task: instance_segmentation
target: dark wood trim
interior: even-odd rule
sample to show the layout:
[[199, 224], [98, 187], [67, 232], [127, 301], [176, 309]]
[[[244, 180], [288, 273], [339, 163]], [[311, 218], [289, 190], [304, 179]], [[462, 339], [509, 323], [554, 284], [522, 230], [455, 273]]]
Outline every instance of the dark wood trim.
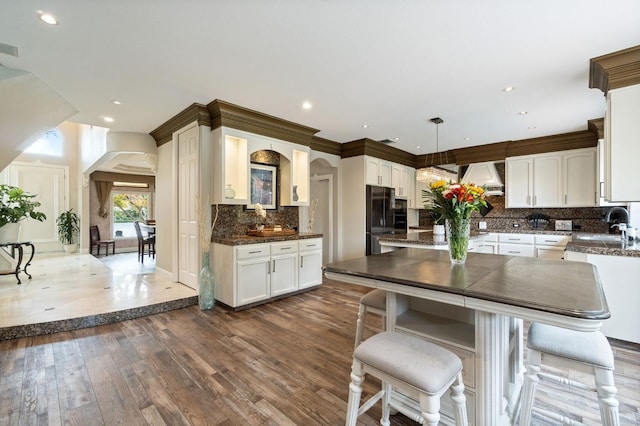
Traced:
[[337, 142], [336, 142], [313, 135], [311, 143], [311, 150], [323, 152], [340, 156], [342, 155], [342, 144]]
[[507, 147], [506, 156], [508, 157], [537, 154], [543, 153], [593, 147], [597, 147], [597, 135], [588, 130], [573, 132], [523, 140], [510, 142]]
[[257, 134], [310, 147], [312, 144], [312, 138], [319, 130], [275, 117], [269, 115], [220, 100], [214, 100], [207, 105], [212, 124], [212, 129], [218, 128], [222, 126]]
[[205, 105], [194, 103], [149, 133], [156, 140], [157, 147], [171, 141], [174, 133], [192, 122], [197, 121], [198, 125], [211, 126], [211, 121], [209, 113]]
[[597, 139], [604, 139], [604, 118], [600, 118], [596, 119], [588, 120], [588, 130], [595, 134], [597, 137]]
[[90, 174], [90, 179], [94, 181], [122, 182], [143, 183], [151, 185], [155, 185], [155, 176], [116, 173], [97, 171]]
[[606, 95], [609, 90], [640, 84], [640, 46], [635, 46], [630, 48], [622, 50], [590, 59], [590, 65], [589, 88], [599, 88]]
[[503, 161], [507, 155], [507, 148], [511, 141], [505, 141], [471, 147], [462, 148], [453, 150], [458, 165], [465, 165], [475, 163], [491, 161]]
[[359, 140], [349, 142], [342, 144], [342, 158], [347, 158], [362, 155], [366, 155], [389, 161], [411, 167], [415, 167], [415, 155], [399, 149], [368, 138], [364, 138]]

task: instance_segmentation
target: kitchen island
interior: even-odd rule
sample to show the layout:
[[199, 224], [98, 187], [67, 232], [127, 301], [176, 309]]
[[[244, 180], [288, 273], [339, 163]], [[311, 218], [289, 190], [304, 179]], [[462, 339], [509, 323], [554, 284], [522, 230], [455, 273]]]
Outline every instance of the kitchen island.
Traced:
[[[476, 253], [469, 253], [466, 264], [451, 266], [447, 251], [407, 248], [401, 250], [334, 263], [325, 267], [326, 278], [387, 290], [387, 329], [418, 335], [451, 349], [462, 359], [470, 422], [477, 425], [506, 425], [514, 423], [522, 378], [522, 319], [583, 331], [597, 330], [610, 315], [596, 269], [591, 265], [583, 263]], [[401, 395], [394, 394], [393, 403], [402, 413], [412, 409], [412, 402]], [[443, 416], [447, 417], [448, 403], [443, 400]]]

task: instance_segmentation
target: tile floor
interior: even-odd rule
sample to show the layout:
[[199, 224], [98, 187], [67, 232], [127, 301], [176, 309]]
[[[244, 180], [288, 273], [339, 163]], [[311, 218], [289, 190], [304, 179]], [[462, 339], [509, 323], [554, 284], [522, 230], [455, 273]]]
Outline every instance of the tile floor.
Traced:
[[15, 275], [0, 275], [0, 328], [11, 327], [86, 317], [168, 302], [196, 296], [197, 291], [184, 285], [163, 279], [155, 275], [155, 261], [146, 257], [144, 265], [137, 262], [137, 252], [105, 256], [98, 258], [88, 254], [37, 254], [28, 269], [32, 279], [21, 273], [22, 285], [17, 285]]

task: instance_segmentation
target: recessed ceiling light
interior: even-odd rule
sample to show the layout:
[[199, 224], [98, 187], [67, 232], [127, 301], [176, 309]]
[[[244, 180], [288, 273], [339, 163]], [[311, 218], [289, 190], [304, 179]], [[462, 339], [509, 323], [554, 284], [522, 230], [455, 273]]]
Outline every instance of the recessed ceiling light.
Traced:
[[521, 111], [517, 113], [520, 115], [525, 115], [529, 112], [525, 111]]
[[504, 90], [502, 91], [507, 92], [511, 92], [515, 90], [515, 87], [511, 86], [508, 86], [502, 89]]
[[44, 22], [50, 25], [57, 25], [57, 23], [58, 23], [56, 19], [53, 15], [40, 11], [39, 10], [38, 15], [39, 19]]
[[363, 123], [362, 128], [367, 128], [370, 126], [368, 124], [364, 124]]
[[469, 137], [465, 137], [464, 140], [467, 141], [471, 140], [471, 138]]
[[416, 149], [420, 149], [422, 147], [420, 146], [416, 146]]
[[110, 123], [114, 122], [114, 119], [113, 118], [108, 116], [103, 116], [105, 117], [102, 117], [105, 122], [109, 122]]
[[308, 101], [304, 101], [302, 104], [302, 108], [305, 110], [310, 110], [312, 108], [312, 104]]
[[528, 129], [531, 130], [536, 129], [536, 126], [529, 126]]
[[116, 100], [112, 100], [111, 102], [116, 105], [120, 105], [123, 103], [120, 101]]
[[398, 137], [394, 137], [393, 139], [394, 141], [398, 141], [401, 139]]

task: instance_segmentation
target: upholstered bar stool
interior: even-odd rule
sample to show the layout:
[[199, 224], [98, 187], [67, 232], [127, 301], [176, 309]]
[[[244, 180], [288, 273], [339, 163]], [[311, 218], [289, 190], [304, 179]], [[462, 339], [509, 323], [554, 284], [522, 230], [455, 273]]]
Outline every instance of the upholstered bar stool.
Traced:
[[381, 289], [376, 289], [362, 296], [360, 300], [358, 316], [356, 330], [355, 343], [354, 347], [357, 347], [361, 343], [364, 329], [365, 320], [368, 313], [374, 313], [383, 317], [383, 330], [386, 330], [386, 291]]
[[[355, 426], [358, 417], [374, 405], [378, 400], [382, 400], [382, 412], [381, 425], [389, 425], [391, 390], [393, 386], [408, 396], [420, 402], [420, 417], [413, 419], [431, 426], [438, 425], [440, 418], [440, 399], [447, 389], [451, 389], [451, 397], [454, 403], [456, 426], [464, 426], [468, 424], [466, 408], [466, 400], [462, 378], [462, 362], [456, 355], [446, 349], [420, 338], [396, 332], [382, 332], [371, 337], [360, 344], [354, 351], [346, 421], [346, 426]], [[364, 379], [367, 373], [382, 380], [382, 390], [359, 407]]]
[[[610, 346], [605, 336], [600, 332], [580, 332], [538, 323], [532, 323], [529, 329], [527, 345], [528, 351], [522, 398], [520, 425], [527, 426], [531, 424], [531, 416], [533, 411], [545, 416], [569, 425], [581, 424], [571, 419], [533, 406], [535, 389], [540, 377], [577, 388], [589, 390], [597, 392], [602, 425], [606, 426], [619, 425], [618, 402], [615, 397], [617, 390], [615, 386], [613, 374], [614, 366], [614, 357]], [[572, 369], [586, 370], [595, 376], [595, 387], [569, 379], [550, 374], [541, 372], [541, 364], [548, 356], [562, 358], [565, 363], [569, 363]]]

